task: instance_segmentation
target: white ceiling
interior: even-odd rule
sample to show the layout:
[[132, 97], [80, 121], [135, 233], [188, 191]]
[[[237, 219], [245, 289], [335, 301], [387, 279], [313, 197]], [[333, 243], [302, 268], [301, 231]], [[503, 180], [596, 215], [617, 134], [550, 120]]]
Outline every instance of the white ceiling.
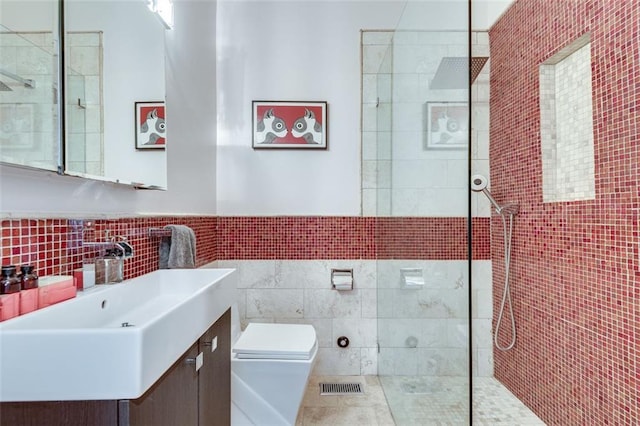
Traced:
[[493, 25], [515, 0], [472, 0], [472, 30], [488, 30]]

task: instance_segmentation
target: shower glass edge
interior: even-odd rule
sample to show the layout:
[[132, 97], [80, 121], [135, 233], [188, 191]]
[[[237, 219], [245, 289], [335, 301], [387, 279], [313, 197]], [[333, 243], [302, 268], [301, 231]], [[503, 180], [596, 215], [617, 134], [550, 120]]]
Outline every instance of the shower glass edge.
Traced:
[[[434, 89], [429, 86], [445, 57], [470, 57], [470, 35], [468, 2], [408, 2], [396, 28], [386, 34], [387, 47], [375, 77], [377, 92], [375, 112], [375, 200], [377, 260], [376, 265], [377, 294], [378, 376], [396, 425], [423, 424], [471, 424], [471, 379], [472, 373], [470, 271], [470, 201], [469, 188], [470, 152], [470, 94], [468, 65], [460, 70], [462, 84], [445, 89]], [[458, 252], [450, 248], [462, 243], [466, 247]]]

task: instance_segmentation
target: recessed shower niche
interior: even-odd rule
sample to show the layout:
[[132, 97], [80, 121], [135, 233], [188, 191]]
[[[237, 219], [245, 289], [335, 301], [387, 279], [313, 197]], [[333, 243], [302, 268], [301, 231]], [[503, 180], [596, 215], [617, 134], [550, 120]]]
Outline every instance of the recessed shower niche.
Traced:
[[583, 200], [595, 198], [593, 117], [590, 35], [585, 34], [541, 64], [539, 68], [540, 96], [540, 127], [543, 175], [543, 202]]

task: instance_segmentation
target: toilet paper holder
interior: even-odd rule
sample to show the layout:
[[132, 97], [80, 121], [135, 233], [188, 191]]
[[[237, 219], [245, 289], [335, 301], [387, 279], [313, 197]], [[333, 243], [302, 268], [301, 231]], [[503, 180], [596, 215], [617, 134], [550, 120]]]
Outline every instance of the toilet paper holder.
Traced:
[[340, 291], [348, 291], [353, 290], [353, 269], [331, 269], [331, 279], [332, 289]]

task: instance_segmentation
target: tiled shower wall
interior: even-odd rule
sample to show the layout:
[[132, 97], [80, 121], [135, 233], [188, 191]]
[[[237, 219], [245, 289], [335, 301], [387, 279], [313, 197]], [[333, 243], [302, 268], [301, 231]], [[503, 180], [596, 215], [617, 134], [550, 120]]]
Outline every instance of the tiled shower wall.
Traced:
[[429, 85], [443, 57], [467, 57], [469, 37], [467, 32], [423, 31], [362, 31], [362, 69], [363, 161], [362, 197], [364, 214], [375, 216], [401, 216], [462, 217], [467, 214], [466, 182], [468, 158], [467, 149], [436, 149], [427, 147], [428, 127], [426, 113], [429, 103], [446, 103], [466, 105], [469, 101], [469, 92], [464, 83], [459, 89], [443, 90], [431, 89]]
[[[640, 42], [640, 4], [639, 0], [575, 1], [517, 0], [490, 31], [492, 63], [491, 88], [491, 174], [495, 196], [520, 201], [521, 210], [516, 220], [511, 261], [513, 298], [519, 335], [515, 348], [507, 352], [496, 352], [495, 375], [549, 425], [633, 425], [640, 421], [640, 355], [638, 341], [640, 334], [640, 271], [638, 222], [640, 149]], [[543, 202], [538, 73], [538, 66], [588, 32], [591, 42], [595, 199], [566, 202]], [[501, 236], [495, 232], [492, 236], [492, 258], [494, 262], [494, 286], [499, 292], [504, 276]], [[494, 310], [499, 301], [494, 295]], [[496, 217], [492, 225], [499, 226]]]
[[557, 53], [540, 66], [540, 117], [543, 184], [543, 202], [588, 200], [595, 197], [593, 135], [592, 81], [591, 66], [591, 50], [588, 33]]
[[[407, 216], [460, 217], [467, 215], [467, 187], [468, 153], [466, 149], [435, 149], [426, 147], [425, 110], [429, 102], [467, 103], [471, 96], [471, 155], [473, 172], [489, 176], [489, 83], [490, 61], [485, 64], [469, 91], [465, 86], [459, 89], [431, 89], [430, 85], [443, 57], [467, 58], [469, 35], [465, 32], [427, 31], [362, 31], [362, 163], [363, 175], [362, 184], [363, 214], [367, 216]], [[479, 57], [490, 57], [488, 32], [471, 32], [471, 55]], [[490, 204], [483, 194], [472, 193], [471, 204], [473, 216], [491, 217]]]

